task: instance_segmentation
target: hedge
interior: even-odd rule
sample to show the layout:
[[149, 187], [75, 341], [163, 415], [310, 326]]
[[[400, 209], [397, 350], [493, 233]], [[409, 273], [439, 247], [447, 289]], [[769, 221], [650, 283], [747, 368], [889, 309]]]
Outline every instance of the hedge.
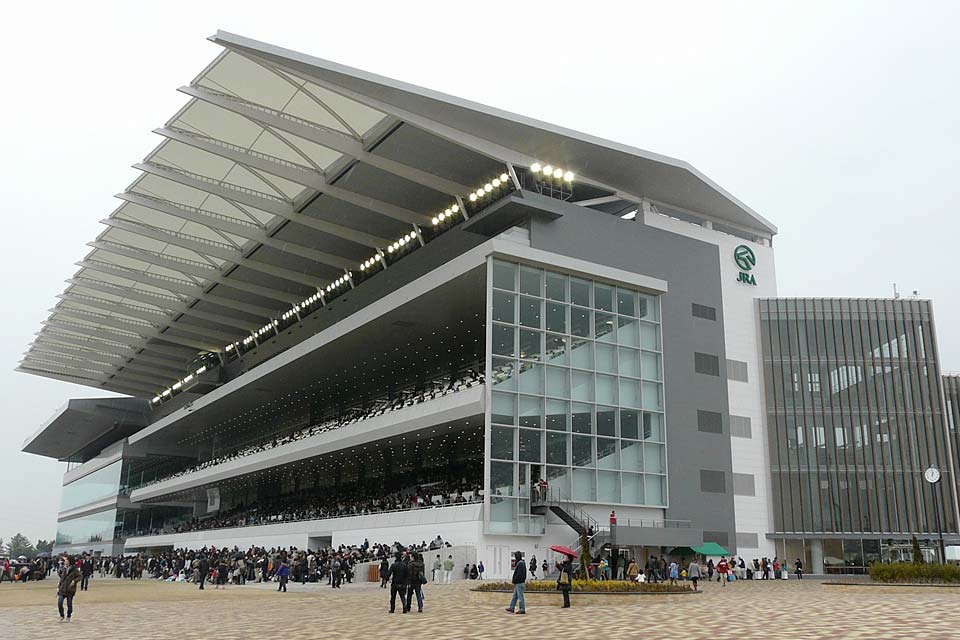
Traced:
[[960, 567], [953, 564], [908, 563], [902, 562], [900, 563], [879, 563], [871, 564], [868, 569], [872, 581], [888, 583], [937, 583], [960, 584]]
[[[666, 583], [636, 583], [628, 581], [612, 580], [603, 581], [575, 579], [572, 584], [572, 592], [599, 593], [683, 593], [693, 591], [689, 585], [678, 585], [674, 586]], [[526, 586], [526, 592], [558, 592], [556, 580], [527, 581]], [[505, 581], [497, 582], [483, 582], [476, 587], [476, 591], [513, 591], [513, 584]]]

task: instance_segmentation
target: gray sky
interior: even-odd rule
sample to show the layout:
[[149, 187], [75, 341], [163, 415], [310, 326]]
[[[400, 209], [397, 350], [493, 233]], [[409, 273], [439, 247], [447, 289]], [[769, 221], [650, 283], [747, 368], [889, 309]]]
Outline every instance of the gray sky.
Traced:
[[54, 537], [63, 464], [18, 452], [23, 440], [69, 398], [96, 395], [89, 389], [11, 371], [83, 255], [122, 191], [137, 175], [131, 167], [160, 141], [150, 130], [161, 125], [187, 100], [176, 88], [189, 82], [220, 50], [205, 39], [219, 28], [688, 161], [780, 227], [775, 242], [781, 296], [890, 296], [893, 284], [935, 301], [943, 368], [960, 371], [960, 299], [957, 282], [960, 221], [948, 212], [960, 199], [955, 151], [960, 145], [960, 60], [955, 29], [960, 20], [960, 3], [806, 2], [630, 2], [444, 3], [194, 2], [13, 4], [4, 9], [0, 155], [3, 219], [8, 227], [2, 263], [5, 330], [0, 338], [3, 440], [0, 450], [0, 536], [8, 540], [18, 529], [32, 539]]

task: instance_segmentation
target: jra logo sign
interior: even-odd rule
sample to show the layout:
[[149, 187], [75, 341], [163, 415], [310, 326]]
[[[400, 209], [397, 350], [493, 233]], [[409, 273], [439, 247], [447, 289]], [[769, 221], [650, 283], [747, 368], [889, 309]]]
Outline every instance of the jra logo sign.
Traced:
[[753, 269], [756, 264], [756, 257], [752, 249], [745, 245], [738, 245], [734, 251], [734, 261], [741, 270], [738, 276], [738, 282], [756, 286], [757, 282], [755, 276], [749, 273]]

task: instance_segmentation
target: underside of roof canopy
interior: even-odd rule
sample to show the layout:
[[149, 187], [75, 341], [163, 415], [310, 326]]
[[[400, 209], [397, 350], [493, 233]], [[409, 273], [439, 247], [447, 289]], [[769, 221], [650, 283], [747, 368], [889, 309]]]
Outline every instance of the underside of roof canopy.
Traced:
[[119, 197], [119, 205], [103, 222], [105, 230], [96, 238], [18, 367], [20, 371], [138, 396], [152, 396], [195, 367], [199, 356], [220, 351], [336, 279], [417, 225], [429, 225], [433, 215], [512, 163], [528, 165], [538, 158], [561, 162], [613, 190], [669, 201], [671, 191], [682, 195], [671, 203], [713, 212], [733, 224], [772, 236], [775, 228], [683, 162], [605, 142], [221, 32], [211, 39], [225, 49], [190, 85], [181, 88], [188, 101], [157, 133], [163, 140], [136, 168], [143, 172]]

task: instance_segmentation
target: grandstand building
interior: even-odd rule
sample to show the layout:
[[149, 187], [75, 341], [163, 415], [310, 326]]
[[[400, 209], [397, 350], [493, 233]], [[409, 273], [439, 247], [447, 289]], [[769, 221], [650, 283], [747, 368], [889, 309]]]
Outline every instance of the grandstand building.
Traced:
[[[761, 331], [777, 299], [773, 244], [776, 227], [685, 162], [596, 138], [220, 31], [212, 40], [224, 50], [182, 91], [189, 100], [157, 133], [163, 140], [136, 168], [142, 173], [125, 191], [18, 368], [24, 372], [115, 392], [118, 397], [72, 400], [23, 445], [25, 451], [68, 462], [55, 548], [108, 554], [174, 547], [320, 545], [443, 539], [474, 550], [491, 576], [507, 575], [513, 549], [548, 560], [552, 543], [577, 547], [581, 532], [592, 528], [596, 545], [634, 556], [712, 541], [745, 558], [782, 555], [787, 539], [820, 536], [823, 528], [785, 530], [777, 442], [781, 407], [772, 407], [770, 335]], [[936, 462], [943, 469], [942, 516], [956, 534], [956, 490], [952, 453], [930, 446], [916, 464]], [[942, 393], [932, 385], [922, 411], [943, 411]]]

